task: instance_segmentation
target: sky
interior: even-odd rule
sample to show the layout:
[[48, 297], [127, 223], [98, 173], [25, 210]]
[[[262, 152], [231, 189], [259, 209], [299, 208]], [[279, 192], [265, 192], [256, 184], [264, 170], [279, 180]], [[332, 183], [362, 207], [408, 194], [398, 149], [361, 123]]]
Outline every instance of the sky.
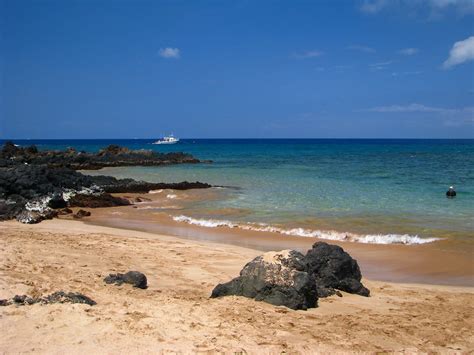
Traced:
[[154, 138], [170, 133], [182, 138], [474, 138], [474, 0], [359, 0], [307, 1], [221, 0], [217, 1], [73, 0], [0, 0], [0, 138], [22, 139], [101, 138]]

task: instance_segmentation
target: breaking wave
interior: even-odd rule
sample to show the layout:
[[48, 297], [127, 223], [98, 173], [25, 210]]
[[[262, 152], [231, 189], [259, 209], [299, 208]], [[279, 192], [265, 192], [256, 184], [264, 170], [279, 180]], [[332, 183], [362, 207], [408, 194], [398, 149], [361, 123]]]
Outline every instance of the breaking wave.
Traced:
[[178, 216], [174, 216], [173, 220], [179, 222], [184, 222], [193, 225], [210, 228], [223, 227], [234, 228], [262, 232], [270, 232], [293, 236], [317, 238], [331, 240], [355, 242], [369, 244], [400, 244], [409, 245], [430, 243], [441, 239], [438, 238], [422, 238], [416, 235], [400, 234], [367, 234], [367, 235], [351, 233], [345, 233], [334, 231], [329, 231], [313, 230], [301, 228], [293, 228], [287, 229], [262, 223], [255, 224], [249, 223], [238, 223], [225, 220], [203, 219], [197, 219], [182, 215]]

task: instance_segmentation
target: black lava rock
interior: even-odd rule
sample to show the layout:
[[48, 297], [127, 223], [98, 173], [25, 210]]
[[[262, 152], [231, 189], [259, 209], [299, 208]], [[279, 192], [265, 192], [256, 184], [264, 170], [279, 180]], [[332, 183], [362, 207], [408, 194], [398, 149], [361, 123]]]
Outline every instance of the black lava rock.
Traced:
[[335, 294], [342, 298], [342, 295], [338, 290], [369, 297], [370, 291], [362, 285], [360, 269], [356, 261], [340, 247], [317, 241], [305, 256], [297, 251], [287, 250], [276, 252], [268, 252], [256, 258], [247, 264], [240, 272], [240, 276], [226, 283], [218, 284], [212, 292], [211, 298], [233, 295], [244, 296], [276, 305], [282, 305], [292, 309], [304, 309], [316, 307], [318, 298], [327, 297]]
[[103, 193], [98, 195], [90, 194], [76, 194], [70, 198], [68, 202], [70, 207], [78, 207], [91, 208], [108, 207], [125, 206], [131, 204], [129, 200], [122, 198], [113, 196], [108, 193]]
[[62, 194], [58, 193], [54, 193], [48, 203], [48, 207], [52, 208], [53, 209], [58, 209], [65, 208], [67, 207], [67, 203], [63, 198]]
[[263, 301], [275, 305], [282, 305], [295, 310], [300, 309], [304, 310], [317, 306], [317, 296], [315, 280], [310, 274], [305, 271], [302, 254], [296, 251], [288, 250], [278, 252], [268, 252], [256, 258], [247, 264], [240, 273], [240, 276], [226, 283], [217, 285], [212, 292], [211, 298], [232, 295], [237, 295], [252, 298], [258, 301]]
[[56, 303], [73, 303], [86, 304], [91, 306], [96, 305], [96, 302], [90, 298], [82, 294], [78, 293], [74, 293], [72, 292], [66, 293], [62, 291], [58, 291], [42, 299], [44, 303], [49, 303], [47, 304]]
[[91, 170], [105, 167], [128, 166], [156, 166], [187, 163], [198, 163], [201, 161], [188, 154], [181, 152], [162, 153], [149, 150], [133, 150], [115, 145], [111, 145], [96, 153], [79, 152], [70, 148], [64, 151], [40, 151], [34, 146], [24, 148], [15, 146], [12, 142], [6, 142], [0, 152], [0, 167], [5, 167], [23, 164], [47, 165], [50, 167], [65, 167], [75, 169], [73, 170], [87, 169]]
[[30, 305], [38, 303], [43, 304], [66, 303], [73, 303], [86, 304], [91, 306], [96, 305], [96, 302], [90, 298], [84, 295], [79, 293], [75, 293], [71, 292], [67, 293], [63, 291], [58, 291], [43, 297], [38, 297], [34, 298], [26, 295], [17, 295], [10, 299], [0, 300], [0, 306], [17, 305], [21, 306], [24, 305]]
[[47, 207], [37, 211], [25, 210], [24, 210], [20, 212], [16, 215], [16, 218], [19, 222], [27, 224], [36, 224], [44, 220], [51, 219], [57, 216], [58, 212]]
[[[71, 148], [64, 151], [40, 151], [34, 146], [24, 148], [15, 146], [12, 142], [6, 142], [0, 151], [0, 221], [15, 218], [24, 223], [36, 223], [55, 216], [49, 209], [62, 209], [68, 207], [85, 207], [89, 208], [102, 207], [122, 206], [131, 204], [128, 200], [110, 195], [109, 193], [122, 193], [146, 192], [156, 189], [177, 189], [182, 190], [198, 188], [208, 188], [212, 185], [197, 182], [163, 183], [151, 183], [129, 179], [120, 179], [104, 176], [87, 176], [77, 172], [73, 169], [95, 169], [107, 166], [154, 165], [162, 165], [188, 163], [196, 163], [200, 161], [189, 155], [182, 153], [158, 153], [142, 150], [134, 151], [118, 146], [110, 146], [97, 153], [91, 153], [79, 152]], [[27, 206], [33, 202], [34, 208]], [[66, 201], [62, 196], [67, 196]]]
[[124, 274], [119, 273], [115, 274], [111, 274], [104, 278], [104, 282], [108, 284], [112, 284], [121, 285], [124, 283], [130, 284], [137, 288], [146, 289], [147, 287], [147, 280], [146, 276], [142, 273], [137, 271], [130, 271]]
[[357, 261], [353, 258], [339, 246], [329, 244], [322, 242], [316, 242], [313, 246], [307, 253], [303, 261], [307, 271], [315, 278], [319, 297], [326, 297], [334, 294], [335, 290], [339, 290], [364, 296], [369, 296], [370, 292], [360, 281], [362, 276]]

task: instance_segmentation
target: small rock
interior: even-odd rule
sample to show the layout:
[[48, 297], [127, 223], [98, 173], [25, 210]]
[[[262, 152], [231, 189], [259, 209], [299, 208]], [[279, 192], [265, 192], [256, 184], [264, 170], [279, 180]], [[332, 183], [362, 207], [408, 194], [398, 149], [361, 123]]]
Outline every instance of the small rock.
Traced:
[[73, 216], [73, 217], [77, 219], [82, 219], [80, 218], [91, 216], [91, 212], [84, 210], [80, 209], [80, 210], [76, 212]]
[[151, 199], [143, 197], [135, 197], [134, 200], [134, 202], [139, 202], [137, 203], [146, 202], [152, 201]]
[[92, 306], [97, 303], [90, 298], [82, 294], [78, 293], [74, 293], [72, 292], [66, 293], [63, 291], [58, 291], [42, 299], [42, 303], [75, 303], [86, 304]]
[[58, 211], [58, 215], [67, 215], [73, 213], [73, 211], [71, 209], [66, 207], [67, 208], [64, 208]]
[[26, 295], [15, 295], [12, 300], [13, 300], [14, 303], [24, 303], [27, 297]]
[[5, 306], [9, 305], [9, 303], [7, 299], [0, 299], [0, 306]]
[[42, 221], [47, 219], [51, 219], [57, 216], [58, 212], [53, 210], [49, 208], [46, 208], [41, 211], [38, 211], [24, 210], [17, 215], [16, 218], [19, 222], [27, 224], [36, 224]]
[[10, 299], [0, 300], [0, 306], [6, 306], [14, 304], [17, 305], [30, 305], [38, 303], [44, 304], [63, 303], [77, 303], [86, 304], [91, 306], [96, 305], [96, 302], [86, 296], [79, 293], [75, 293], [71, 292], [67, 293], [63, 291], [58, 291], [46, 296], [33, 298], [26, 295], [17, 295]]
[[146, 276], [142, 273], [137, 271], [130, 271], [124, 274], [119, 273], [115, 274], [111, 274], [104, 278], [104, 282], [108, 284], [114, 283], [117, 285], [122, 285], [123, 283], [127, 283], [132, 285], [137, 288], [146, 289], [147, 287], [147, 280]]

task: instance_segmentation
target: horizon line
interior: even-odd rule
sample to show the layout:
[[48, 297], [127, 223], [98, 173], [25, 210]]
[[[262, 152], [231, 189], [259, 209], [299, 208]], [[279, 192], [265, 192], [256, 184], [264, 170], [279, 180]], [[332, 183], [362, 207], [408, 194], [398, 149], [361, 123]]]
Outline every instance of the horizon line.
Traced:
[[[218, 138], [212, 137], [214, 138], [180, 138], [180, 140], [317, 140], [388, 140], [474, 140], [474, 137], [464, 137], [466, 138], [458, 137], [455, 138], [451, 137], [394, 137], [343, 137], [316, 137], [306, 138], [298, 137], [258, 138], [254, 137], [250, 138], [237, 137], [233, 138], [228, 137]], [[1, 141], [9, 141], [20, 140], [25, 141], [29, 140], [33, 141], [50, 140], [156, 140], [157, 136], [152, 138], [0, 138]]]

